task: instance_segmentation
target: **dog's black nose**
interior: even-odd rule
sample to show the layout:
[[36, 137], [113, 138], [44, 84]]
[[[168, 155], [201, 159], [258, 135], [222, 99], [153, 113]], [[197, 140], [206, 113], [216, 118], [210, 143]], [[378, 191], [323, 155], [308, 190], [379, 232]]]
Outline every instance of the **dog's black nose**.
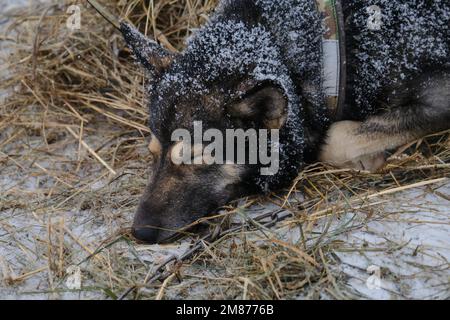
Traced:
[[136, 239], [150, 244], [154, 244], [157, 243], [159, 234], [159, 230], [154, 228], [148, 227], [133, 227], [132, 230], [132, 234]]

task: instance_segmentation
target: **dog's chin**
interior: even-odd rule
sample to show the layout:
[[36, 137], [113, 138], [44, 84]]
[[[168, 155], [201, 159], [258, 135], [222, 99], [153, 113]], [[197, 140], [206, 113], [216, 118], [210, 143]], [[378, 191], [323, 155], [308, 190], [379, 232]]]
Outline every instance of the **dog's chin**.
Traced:
[[173, 243], [182, 239], [186, 237], [187, 236], [194, 236], [200, 237], [204, 235], [206, 235], [209, 230], [210, 225], [207, 223], [200, 223], [187, 229], [185, 228], [180, 228], [180, 231], [174, 232], [163, 232], [158, 240], [157, 244], [168, 244]]
[[175, 242], [183, 238], [185, 235], [184, 233], [176, 232], [165, 232], [160, 235], [155, 243], [156, 244], [170, 244]]
[[134, 227], [132, 233], [133, 237], [140, 243], [147, 244], [170, 244], [178, 241], [188, 236], [198, 235], [199, 236], [206, 234], [209, 229], [209, 224], [205, 223], [200, 223], [196, 225], [189, 228], [183, 227], [175, 228], [171, 228], [171, 230], [178, 230], [176, 231], [170, 231], [161, 229], [153, 229]]

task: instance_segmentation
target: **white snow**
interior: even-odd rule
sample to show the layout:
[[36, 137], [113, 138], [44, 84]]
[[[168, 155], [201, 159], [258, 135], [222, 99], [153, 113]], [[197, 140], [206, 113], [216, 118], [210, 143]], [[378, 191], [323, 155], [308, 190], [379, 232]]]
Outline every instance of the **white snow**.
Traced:
[[[420, 188], [398, 194], [388, 198], [389, 202], [378, 209], [379, 217], [368, 223], [364, 229], [354, 231], [340, 238], [348, 245], [349, 252], [336, 252], [341, 261], [340, 268], [348, 277], [348, 285], [371, 299], [448, 299], [450, 295], [450, 200], [450, 183], [442, 185], [433, 186], [431, 191]], [[367, 269], [372, 266], [381, 268], [381, 288], [369, 288], [367, 284], [368, 274]]]

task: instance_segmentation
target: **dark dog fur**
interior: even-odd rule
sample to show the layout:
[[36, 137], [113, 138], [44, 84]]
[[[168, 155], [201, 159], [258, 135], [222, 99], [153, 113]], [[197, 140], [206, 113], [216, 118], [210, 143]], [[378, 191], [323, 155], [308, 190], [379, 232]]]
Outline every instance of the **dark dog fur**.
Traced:
[[[155, 159], [149, 184], [136, 213], [133, 232], [137, 238], [149, 242], [164, 241], [177, 230], [238, 197], [275, 190], [288, 185], [306, 163], [321, 160], [366, 169], [376, 169], [380, 164], [380, 154], [422, 135], [450, 127], [450, 78], [449, 41], [450, 5], [448, 1], [411, 0], [407, 2], [396, 0], [343, 1], [348, 65], [346, 101], [342, 118], [335, 119], [326, 106], [323, 85], [321, 44], [324, 28], [314, 0], [228, 0], [221, 3], [210, 22], [190, 38], [186, 50], [180, 54], [169, 53], [123, 22], [121, 29], [128, 44], [149, 73], [150, 127], [153, 133], [151, 146]], [[228, 128], [280, 128], [280, 171], [274, 176], [260, 176], [258, 165], [174, 165], [170, 160], [172, 131], [179, 128], [191, 130], [196, 120], [202, 120], [204, 129], [215, 128], [223, 131]], [[370, 30], [367, 26], [367, 6], [378, 5], [382, 11], [382, 30]]]

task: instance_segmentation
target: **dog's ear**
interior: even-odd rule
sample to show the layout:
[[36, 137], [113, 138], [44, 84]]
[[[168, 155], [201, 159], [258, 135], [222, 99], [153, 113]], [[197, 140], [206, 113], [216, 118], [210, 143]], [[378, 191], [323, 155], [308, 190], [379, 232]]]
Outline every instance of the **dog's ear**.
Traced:
[[148, 38], [127, 22], [120, 22], [120, 29], [127, 44], [143, 67], [154, 76], [159, 74], [173, 62], [175, 55], [164, 48], [155, 41]]
[[232, 103], [227, 106], [227, 112], [235, 121], [238, 126], [246, 126], [243, 124], [250, 122], [255, 123], [266, 129], [280, 129], [286, 121], [287, 117], [287, 111], [288, 101], [281, 88], [271, 83], [265, 83], [257, 86], [248, 92], [239, 100]]

